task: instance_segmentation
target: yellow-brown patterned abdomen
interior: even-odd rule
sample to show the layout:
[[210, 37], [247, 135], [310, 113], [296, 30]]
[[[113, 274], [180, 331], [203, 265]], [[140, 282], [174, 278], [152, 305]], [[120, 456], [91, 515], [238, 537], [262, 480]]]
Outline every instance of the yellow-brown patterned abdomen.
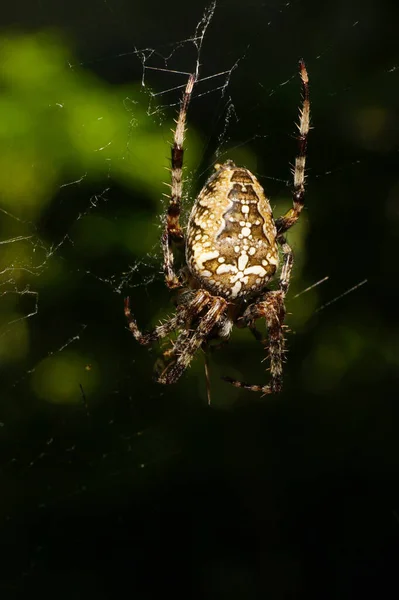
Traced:
[[238, 168], [231, 160], [221, 165], [217, 165], [217, 170], [210, 178], [200, 193], [193, 207], [189, 220], [187, 231], [186, 260], [190, 270], [202, 287], [214, 294], [229, 299], [241, 298], [260, 291], [274, 275], [278, 265], [278, 249], [276, 241], [276, 229], [270, 205], [261, 186], [254, 175], [244, 168]]

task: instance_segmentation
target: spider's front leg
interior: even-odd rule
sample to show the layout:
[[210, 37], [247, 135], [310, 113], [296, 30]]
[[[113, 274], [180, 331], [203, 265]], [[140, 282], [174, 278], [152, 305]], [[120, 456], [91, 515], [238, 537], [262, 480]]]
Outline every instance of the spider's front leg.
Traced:
[[260, 392], [264, 394], [279, 393], [282, 388], [282, 378], [285, 340], [284, 337], [284, 328], [285, 308], [284, 299], [285, 293], [281, 290], [267, 292], [260, 301], [249, 306], [244, 313], [242, 319], [242, 325], [251, 327], [258, 318], [265, 318], [268, 332], [268, 345], [270, 364], [271, 380], [269, 384], [265, 385], [256, 385], [243, 382], [227, 377], [222, 378], [236, 387], [244, 388], [251, 391]]
[[179, 114], [176, 123], [176, 128], [174, 132], [174, 141], [171, 150], [171, 192], [164, 230], [162, 237], [162, 245], [164, 260], [163, 265], [166, 284], [170, 288], [181, 287], [181, 282], [174, 269], [174, 258], [172, 244], [184, 246], [184, 234], [180, 223], [181, 203], [183, 188], [182, 180], [184, 147], [183, 148], [187, 112], [193, 89], [195, 82], [195, 75], [190, 75], [181, 101]]
[[[175, 383], [189, 365], [196, 352], [211, 333], [214, 328], [224, 317], [227, 307], [227, 301], [220, 297], [213, 297], [208, 294], [208, 302], [209, 308], [205, 314], [199, 318], [198, 326], [188, 333], [187, 328], [181, 332], [174, 346], [174, 356], [176, 356], [176, 360], [164, 370], [158, 379], [159, 383], [168, 384]], [[199, 314], [200, 310], [196, 312]]]
[[286, 313], [285, 304], [285, 296], [288, 290], [293, 263], [293, 254], [291, 248], [282, 235], [277, 238], [283, 252], [283, 263], [279, 283], [279, 290], [266, 292], [259, 300], [248, 307], [240, 320], [240, 327], [247, 327], [251, 329], [255, 336], [262, 341], [260, 334], [256, 334], [255, 321], [260, 318], [265, 318], [267, 327], [268, 339], [268, 347], [270, 363], [271, 380], [268, 385], [255, 385], [224, 377], [223, 379], [236, 387], [244, 388], [251, 391], [260, 392], [264, 394], [277, 393], [282, 389], [285, 340], [284, 335], [284, 322]]
[[143, 333], [139, 328], [136, 320], [131, 313], [130, 302], [130, 297], [125, 298], [124, 313], [127, 320], [129, 329], [136, 340], [142, 345], [148, 345], [165, 337], [181, 325], [184, 321], [184, 314], [182, 310], [178, 311], [164, 323], [157, 326], [154, 330]]
[[188, 327], [193, 319], [207, 304], [209, 300], [209, 294], [202, 290], [198, 290], [192, 300], [188, 303], [178, 305], [175, 315], [171, 317], [164, 323], [159, 325], [152, 331], [143, 333], [139, 328], [136, 320], [131, 312], [129, 297], [125, 298], [125, 306], [124, 311], [128, 324], [129, 329], [136, 340], [142, 345], [148, 345], [154, 342], [162, 339], [174, 331], [179, 328]]

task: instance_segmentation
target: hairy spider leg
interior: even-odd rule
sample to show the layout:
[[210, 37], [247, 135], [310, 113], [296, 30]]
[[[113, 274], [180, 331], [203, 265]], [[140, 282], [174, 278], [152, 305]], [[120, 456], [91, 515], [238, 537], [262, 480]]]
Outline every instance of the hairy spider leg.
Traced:
[[187, 304], [182, 304], [178, 306], [175, 314], [164, 323], [159, 325], [152, 331], [143, 333], [139, 328], [136, 320], [131, 313], [129, 297], [125, 298], [125, 306], [124, 311], [128, 324], [129, 329], [136, 340], [143, 345], [148, 345], [165, 337], [177, 329], [192, 321], [195, 316], [208, 304], [210, 298], [210, 294], [203, 290], [198, 290], [191, 302]]
[[298, 152], [293, 171], [294, 178], [293, 195], [293, 207], [283, 216], [276, 220], [276, 225], [278, 234], [283, 233], [296, 223], [302, 210], [304, 205], [305, 189], [305, 176], [306, 154], [308, 136], [310, 128], [310, 112], [309, 81], [308, 74], [303, 59], [299, 63], [300, 76], [302, 81], [303, 99], [302, 107], [300, 110], [300, 120], [297, 126], [299, 131], [298, 142]]
[[278, 291], [268, 291], [261, 298], [246, 309], [240, 321], [240, 327], [248, 327], [259, 341], [264, 341], [260, 333], [255, 328], [255, 321], [261, 317], [265, 317], [268, 336], [268, 349], [270, 364], [271, 380], [268, 385], [251, 384], [228, 377], [222, 378], [236, 387], [244, 388], [248, 390], [265, 394], [278, 393], [282, 388], [282, 375], [285, 349], [284, 322], [286, 312], [285, 305], [285, 295], [288, 290], [293, 264], [293, 254], [291, 248], [282, 235], [278, 240], [282, 247], [283, 255], [283, 263], [280, 276]]
[[171, 185], [170, 183], [171, 192], [162, 239], [162, 247], [164, 259], [163, 266], [166, 284], [171, 289], [180, 287], [182, 284], [174, 269], [174, 259], [172, 243], [184, 245], [184, 234], [180, 224], [181, 202], [183, 189], [182, 176], [183, 166], [184, 146], [183, 148], [187, 112], [193, 89], [195, 82], [195, 75], [190, 75], [181, 101], [179, 113], [174, 134], [174, 141], [171, 150]]
[[154, 369], [156, 373], [155, 377], [158, 382], [163, 383], [158, 379], [162, 378], [163, 373], [176, 361], [176, 356], [182, 347], [186, 345], [192, 334], [193, 321], [197, 319], [201, 312], [206, 308], [210, 301], [211, 295], [205, 290], [200, 289], [196, 292], [195, 296], [190, 302], [183, 305], [178, 305], [177, 310], [183, 311], [184, 319], [179, 327], [180, 331], [176, 342], [171, 342], [172, 346], [163, 351], [162, 356], [156, 361]]
[[175, 362], [168, 366], [158, 379], [158, 383], [169, 384], [175, 383], [180, 377], [190, 363], [195, 353], [214, 328], [223, 317], [227, 306], [227, 301], [223, 298], [218, 296], [214, 297], [210, 296], [209, 301], [211, 305], [209, 309], [200, 319], [197, 328], [191, 331], [191, 335], [187, 338], [186, 332], [183, 331], [179, 336], [175, 344], [175, 354], [177, 358]]
[[278, 242], [281, 247], [283, 254], [283, 263], [281, 269], [279, 281], [279, 289], [283, 292], [284, 298], [288, 291], [294, 260], [292, 248], [290, 246], [287, 242], [284, 236], [280, 235], [277, 239]]
[[262, 301], [252, 305], [247, 308], [243, 316], [244, 323], [248, 326], [261, 317], [265, 317], [268, 333], [268, 345], [270, 364], [271, 382], [267, 385], [257, 385], [244, 382], [228, 377], [223, 377], [224, 380], [238, 388], [244, 388], [250, 391], [261, 392], [264, 394], [279, 393], [282, 388], [282, 368], [284, 356], [284, 349], [285, 343], [283, 331], [283, 324], [285, 315], [284, 294], [280, 291], [270, 291], [265, 294]]

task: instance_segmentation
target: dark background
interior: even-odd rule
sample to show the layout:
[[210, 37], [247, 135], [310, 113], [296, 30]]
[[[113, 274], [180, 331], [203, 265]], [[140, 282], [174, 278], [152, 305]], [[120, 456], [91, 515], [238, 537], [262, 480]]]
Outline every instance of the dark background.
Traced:
[[[253, 168], [279, 211], [289, 204], [289, 165], [294, 159], [293, 125], [299, 103], [298, 58], [305, 57], [311, 79], [312, 129], [309, 144], [305, 228], [290, 235], [298, 261], [293, 294], [328, 274], [330, 280], [296, 303], [291, 298], [285, 388], [278, 398], [261, 398], [219, 383], [219, 375], [230, 374], [255, 382], [265, 381], [262, 348], [249, 338], [239, 337], [213, 359], [213, 406], [207, 407], [201, 361], [172, 389], [162, 389], [151, 380], [156, 353], [137, 346], [126, 331], [122, 310], [124, 293], [133, 296], [140, 324], [154, 323], [173, 309], [159, 273], [159, 250], [143, 262], [139, 237], [134, 246], [97, 255], [76, 245], [59, 249], [63, 270], [56, 291], [41, 276], [39, 313], [29, 320], [29, 348], [22, 358], [3, 367], [1, 478], [1, 593], [4, 598], [32, 596], [67, 598], [133, 596], [147, 599], [167, 595], [189, 598], [331, 598], [396, 597], [399, 541], [398, 365], [397, 303], [399, 64], [397, 32], [399, 8], [390, 2], [305, 2], [219, 2], [199, 53], [203, 78], [229, 69], [239, 60], [223, 97], [215, 84], [196, 88], [188, 123], [197, 135], [189, 189], [196, 193], [204, 182], [218, 151]], [[142, 80], [143, 66], [135, 48], [156, 49], [147, 65], [167, 69], [191, 71], [197, 58], [194, 46], [181, 42], [191, 37], [205, 7], [201, 2], [154, 3], [113, 1], [16, 3], [2, 8], [2, 35], [35, 33], [49, 28], [67, 42], [81, 71], [115, 87]], [[112, 169], [88, 178], [78, 189], [60, 190], [33, 220], [39, 236], [55, 243], [74, 225], [94, 194], [107, 188], [107, 202], [97, 210], [108, 223], [136, 217], [142, 231], [155, 238], [160, 210], [148, 187], [124, 183]], [[77, 402], [43, 400], [43, 383], [30, 380], [45, 357], [64, 356], [63, 344], [76, 334], [82, 376], [60, 374], [75, 386]], [[164, 120], [144, 114], [142, 120], [152, 122], [168, 153], [169, 129], [181, 91], [177, 89], [164, 99]], [[146, 71], [146, 83], [158, 91], [184, 84], [169, 72]], [[366, 278], [368, 283], [320, 311], [316, 310]], [[229, 97], [236, 110], [221, 144]], [[135, 164], [135, 151], [131, 154], [132, 169], [146, 169], [146, 163]], [[137, 266], [124, 281], [123, 275], [133, 264]]]

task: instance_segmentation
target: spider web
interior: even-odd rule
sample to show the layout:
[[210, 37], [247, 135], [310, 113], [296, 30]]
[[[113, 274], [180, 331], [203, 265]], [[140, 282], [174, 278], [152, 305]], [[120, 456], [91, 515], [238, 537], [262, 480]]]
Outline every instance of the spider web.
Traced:
[[[296, 259], [289, 303], [288, 389], [302, 388], [303, 394], [336, 393], [344, 377], [355, 383], [361, 374], [371, 386], [379, 376], [371, 368], [365, 376], [364, 365], [373, 363], [378, 334], [367, 329], [370, 320], [384, 330], [387, 340], [377, 359], [396, 366], [395, 339], [370, 292], [389, 272], [381, 257], [393, 251], [387, 219], [397, 220], [397, 111], [399, 60], [388, 48], [390, 15], [377, 5], [327, 3], [326, 13], [309, 1], [240, 4], [236, 2], [183, 5], [171, 12], [169, 6], [128, 6], [121, 0], [93, 3], [85, 16], [73, 2], [65, 13], [42, 2], [39, 22], [24, 5], [24, 21], [9, 13], [10, 30], [5, 29], [1, 74], [5, 91], [0, 128], [4, 195], [0, 203], [2, 234], [0, 355], [2, 359], [3, 397], [0, 416], [3, 451], [0, 467], [4, 478], [3, 525], [12, 537], [23, 515], [45, 512], [116, 487], [127, 477], [141, 481], [143, 471], [160, 472], [182, 453], [182, 439], [204, 409], [206, 393], [201, 356], [176, 390], [161, 389], [150, 380], [158, 351], [138, 349], [127, 334], [123, 317], [123, 297], [130, 294], [140, 325], [154, 325], [174, 310], [162, 280], [159, 240], [165, 203], [162, 199], [173, 123], [190, 72], [198, 76], [188, 116], [183, 221], [194, 197], [212, 171], [214, 163], [230, 158], [254, 171], [266, 189], [276, 215], [290, 207], [291, 166], [296, 155], [295, 130], [301, 98], [296, 61], [305, 57], [311, 80], [312, 129], [309, 142], [306, 212], [289, 235]], [[242, 393], [219, 382], [219, 376], [227, 374], [255, 382], [264, 377], [264, 348], [257, 346], [247, 332], [235, 332], [230, 348], [212, 358], [214, 408], [231, 408], [243, 402]], [[42, 567], [43, 537], [39, 532], [18, 560], [12, 553], [4, 591], [17, 595]]]

